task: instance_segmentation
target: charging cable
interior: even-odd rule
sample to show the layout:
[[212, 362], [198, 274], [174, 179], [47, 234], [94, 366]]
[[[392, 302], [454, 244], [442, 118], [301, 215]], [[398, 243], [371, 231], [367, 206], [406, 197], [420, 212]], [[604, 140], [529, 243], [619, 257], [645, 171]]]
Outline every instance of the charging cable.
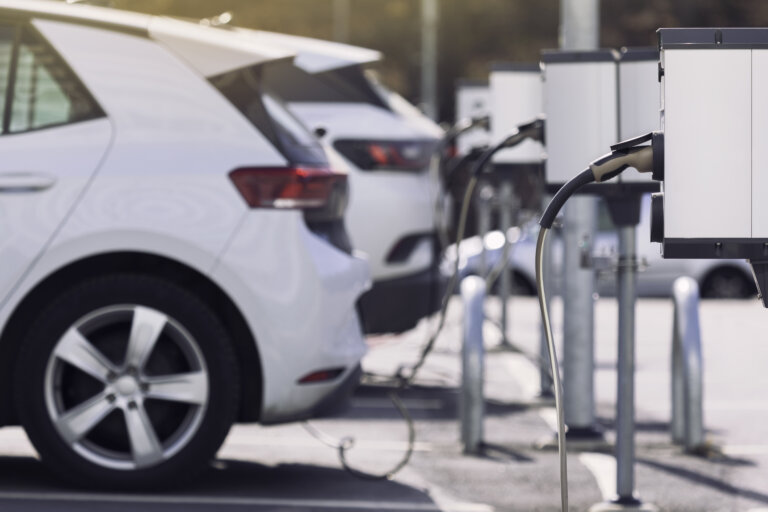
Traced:
[[513, 147], [528, 139], [537, 140], [543, 142], [544, 138], [544, 118], [540, 117], [529, 122], [519, 125], [516, 131], [494, 146], [486, 150], [474, 165], [463, 197], [455, 241], [456, 255], [450, 279], [442, 301], [437, 328], [426, 343], [418, 360], [410, 369], [407, 376], [401, 367], [398, 371], [398, 376], [404, 387], [408, 387], [412, 382], [433, 348], [437, 338], [445, 324], [448, 305], [458, 283], [460, 262], [459, 253], [460, 245], [465, 233], [467, 217], [473, 194], [478, 182], [479, 176], [495, 154], [504, 149]]
[[475, 129], [490, 130], [490, 116], [485, 116], [461, 118], [450, 128], [446, 132], [433, 151], [429, 165], [429, 173], [440, 186], [438, 197], [434, 198], [435, 219], [436, 229], [441, 249], [448, 245], [449, 237], [447, 228], [442, 221], [445, 217], [446, 202], [445, 197], [448, 187], [449, 177], [458, 166], [469, 158], [471, 154], [461, 158], [460, 162], [447, 171], [443, 172], [446, 162], [446, 149], [460, 136]]
[[555, 397], [556, 411], [558, 426], [558, 447], [560, 467], [561, 506], [563, 512], [568, 511], [567, 460], [565, 429], [562, 398], [562, 386], [544, 287], [543, 256], [547, 233], [551, 228], [557, 215], [567, 200], [579, 189], [588, 184], [595, 182], [600, 183], [617, 176], [630, 166], [641, 172], [653, 172], [654, 156], [652, 146], [636, 146], [652, 139], [650, 134], [612, 146], [613, 151], [592, 162], [589, 167], [573, 178], [560, 188], [545, 210], [539, 223], [540, 227], [536, 248], [535, 258], [536, 280], [540, 309], [546, 337]]
[[[449, 302], [456, 288], [459, 274], [459, 263], [458, 250], [466, 229], [466, 223], [471, 200], [478, 181], [478, 177], [495, 153], [506, 148], [514, 147], [528, 138], [543, 140], [543, 118], [538, 118], [533, 121], [520, 125], [517, 131], [483, 153], [471, 171], [471, 176], [463, 197], [457, 230], [456, 243], [457, 254], [452, 274], [442, 300], [437, 327], [425, 344], [417, 361], [406, 374], [403, 366], [399, 368], [394, 377], [397, 389], [389, 395], [395, 407], [408, 424], [408, 442], [406, 452], [398, 463], [390, 470], [381, 474], [373, 474], [356, 469], [347, 462], [346, 453], [354, 446], [355, 440], [350, 436], [337, 440], [326, 434], [308, 422], [304, 421], [304, 427], [308, 433], [327, 446], [337, 450], [342, 467], [352, 475], [362, 479], [373, 480], [390, 480], [407, 465], [414, 451], [415, 437], [414, 422], [396, 393], [410, 387], [434, 346], [437, 338], [444, 327]], [[442, 144], [446, 145], [459, 134], [470, 129], [470, 122], [466, 122], [445, 136]], [[480, 118], [477, 124], [485, 122]]]

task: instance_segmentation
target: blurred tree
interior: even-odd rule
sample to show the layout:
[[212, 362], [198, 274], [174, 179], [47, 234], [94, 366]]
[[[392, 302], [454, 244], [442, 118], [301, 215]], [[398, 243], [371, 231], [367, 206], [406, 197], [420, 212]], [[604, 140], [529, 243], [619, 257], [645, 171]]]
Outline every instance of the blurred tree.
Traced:
[[[560, 0], [440, 0], [439, 48], [440, 118], [451, 121], [454, 111], [454, 87], [459, 78], [485, 79], [494, 61], [537, 61], [541, 49], [557, 47]], [[601, 0], [601, 44], [606, 47], [656, 45], [656, 28], [686, 26], [768, 26], [768, 0]], [[416, 0], [351, 0], [349, 43], [382, 51], [386, 58], [378, 67], [383, 81], [414, 103], [418, 103], [420, 54], [420, 3]], [[233, 23], [240, 26], [327, 39], [333, 39], [333, 0], [149, 0], [113, 0], [114, 7], [149, 13], [194, 18], [208, 17], [228, 10], [234, 13]]]

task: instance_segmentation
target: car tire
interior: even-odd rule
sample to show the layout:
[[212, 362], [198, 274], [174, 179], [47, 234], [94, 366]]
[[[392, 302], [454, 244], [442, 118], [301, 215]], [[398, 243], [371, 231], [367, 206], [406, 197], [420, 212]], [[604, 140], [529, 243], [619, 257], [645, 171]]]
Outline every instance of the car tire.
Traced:
[[89, 280], [60, 294], [41, 313], [24, 338], [17, 364], [14, 384], [16, 407], [26, 432], [46, 465], [66, 480], [79, 485], [126, 489], [153, 488], [178, 484], [189, 479], [203, 469], [221, 445], [234, 420], [238, 398], [237, 371], [229, 338], [219, 319], [204, 302], [190, 292], [166, 280], [143, 275], [117, 274]]
[[756, 294], [756, 287], [752, 279], [748, 278], [745, 274], [737, 269], [730, 267], [721, 267], [710, 272], [703, 281], [701, 285], [701, 296], [705, 298], [726, 299], [740, 299], [752, 297]]

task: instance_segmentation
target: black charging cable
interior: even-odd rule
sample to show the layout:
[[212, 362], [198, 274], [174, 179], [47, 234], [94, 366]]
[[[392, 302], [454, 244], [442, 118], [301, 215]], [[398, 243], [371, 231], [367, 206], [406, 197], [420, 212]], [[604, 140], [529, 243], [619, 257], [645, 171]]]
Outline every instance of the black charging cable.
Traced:
[[651, 133], [613, 146], [613, 151], [592, 162], [589, 167], [577, 175], [560, 188], [548, 205], [539, 221], [540, 229], [537, 241], [535, 261], [537, 290], [546, 339], [554, 391], [558, 428], [558, 448], [560, 465], [561, 506], [563, 512], [568, 511], [567, 460], [566, 441], [562, 397], [563, 390], [559, 370], [544, 286], [544, 270], [543, 265], [546, 237], [562, 207], [573, 194], [583, 187], [591, 183], [600, 183], [617, 176], [626, 169], [630, 167], [636, 168], [639, 172], [652, 172], [654, 165], [654, 154], [652, 146], [638, 146], [636, 145], [651, 140]]

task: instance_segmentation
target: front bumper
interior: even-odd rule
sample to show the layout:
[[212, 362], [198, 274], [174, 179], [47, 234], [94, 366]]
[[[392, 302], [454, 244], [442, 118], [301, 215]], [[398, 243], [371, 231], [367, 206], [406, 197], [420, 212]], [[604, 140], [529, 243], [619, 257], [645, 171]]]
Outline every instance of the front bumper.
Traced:
[[413, 328], [419, 320], [437, 312], [440, 308], [447, 285], [447, 279], [440, 271], [435, 264], [430, 268], [404, 277], [375, 281], [372, 288], [361, 297], [358, 303], [358, 308], [363, 326], [365, 334], [399, 333]]

